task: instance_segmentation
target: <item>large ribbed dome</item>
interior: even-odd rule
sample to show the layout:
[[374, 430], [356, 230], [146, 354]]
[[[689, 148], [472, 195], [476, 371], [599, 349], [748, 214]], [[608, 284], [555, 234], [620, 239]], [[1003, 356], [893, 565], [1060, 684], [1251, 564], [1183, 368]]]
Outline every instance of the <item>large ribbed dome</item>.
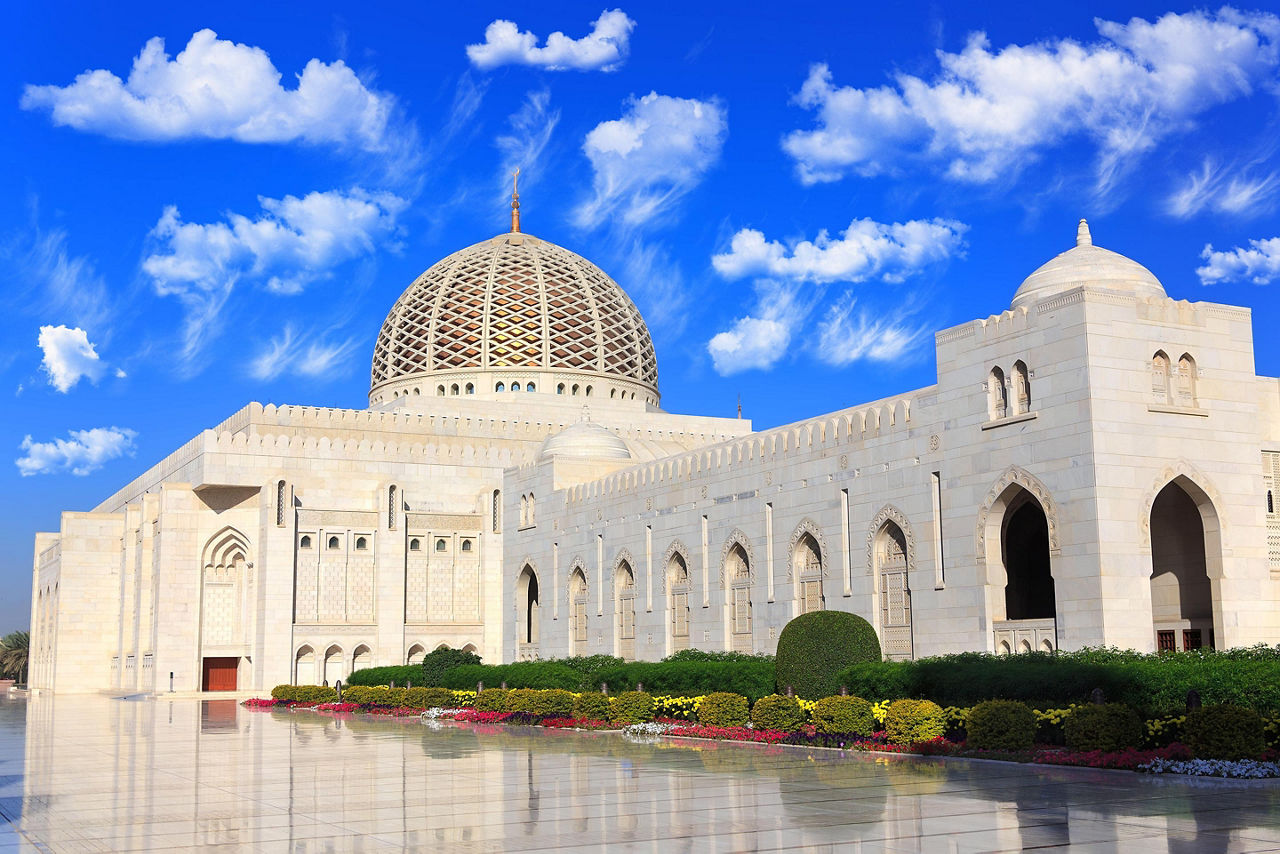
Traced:
[[462, 249], [428, 268], [397, 300], [382, 326], [373, 355], [370, 399], [375, 402], [403, 394], [437, 394], [460, 383], [464, 394], [519, 390], [566, 393], [593, 384], [596, 397], [619, 395], [658, 404], [656, 359], [649, 332], [638, 310], [619, 285], [595, 265], [575, 253], [530, 235], [513, 231]]
[[1166, 297], [1163, 286], [1151, 271], [1137, 262], [1121, 254], [1094, 245], [1087, 222], [1082, 219], [1078, 225], [1076, 246], [1045, 263], [1024, 280], [1016, 292], [1012, 302], [1012, 308], [1030, 307], [1044, 298], [1087, 284], [1129, 293], [1139, 297]]

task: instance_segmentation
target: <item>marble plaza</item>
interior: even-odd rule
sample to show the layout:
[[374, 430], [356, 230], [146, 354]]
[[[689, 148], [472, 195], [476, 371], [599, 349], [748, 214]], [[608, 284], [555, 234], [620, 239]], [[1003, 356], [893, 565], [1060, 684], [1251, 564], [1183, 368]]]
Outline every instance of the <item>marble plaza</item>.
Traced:
[[831, 751], [694, 741], [634, 744], [615, 734], [455, 726], [430, 729], [418, 720], [337, 719], [306, 712], [251, 712], [232, 700], [164, 699], [119, 700], [82, 695], [0, 700], [0, 851], [106, 852], [151, 851], [369, 852], [408, 849], [446, 852], [636, 850], [665, 854], [699, 851], [1017, 851], [1026, 848], [1096, 852], [1244, 852], [1280, 850], [1280, 789], [1272, 783], [1147, 777], [1123, 772], [890, 756], [844, 755]]

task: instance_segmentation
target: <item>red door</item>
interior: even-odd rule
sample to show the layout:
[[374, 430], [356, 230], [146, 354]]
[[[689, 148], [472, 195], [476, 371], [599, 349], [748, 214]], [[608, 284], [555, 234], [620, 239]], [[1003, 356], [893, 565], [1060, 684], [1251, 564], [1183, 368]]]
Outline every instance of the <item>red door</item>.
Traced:
[[208, 657], [203, 659], [203, 668], [202, 691], [234, 691], [237, 687], [237, 677], [238, 657]]

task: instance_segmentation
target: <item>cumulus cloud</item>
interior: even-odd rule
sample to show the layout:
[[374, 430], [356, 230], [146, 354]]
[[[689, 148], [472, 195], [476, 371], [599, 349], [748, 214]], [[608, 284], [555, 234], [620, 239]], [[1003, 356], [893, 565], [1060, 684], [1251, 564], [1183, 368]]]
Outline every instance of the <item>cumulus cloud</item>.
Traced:
[[887, 224], [865, 218], [854, 220], [839, 238], [832, 238], [824, 228], [813, 241], [799, 240], [788, 246], [776, 240], [767, 240], [761, 231], [743, 228], [731, 238], [729, 252], [713, 256], [712, 263], [717, 272], [730, 279], [756, 275], [823, 283], [839, 281], [860, 282], [876, 277], [888, 282], [899, 282], [929, 266], [946, 260], [963, 250], [966, 225], [952, 220], [918, 220]]
[[1196, 271], [1202, 283], [1208, 285], [1228, 282], [1247, 281], [1261, 285], [1268, 285], [1280, 277], [1280, 237], [1267, 239], [1251, 240], [1248, 247], [1237, 247], [1227, 251], [1216, 251], [1211, 244], [1206, 245], [1200, 257], [1207, 262]]
[[281, 85], [282, 75], [263, 49], [221, 39], [209, 28], [196, 32], [175, 59], [170, 57], [160, 36], [149, 40], [135, 59], [127, 81], [104, 69], [84, 71], [70, 85], [26, 85], [20, 104], [26, 110], [48, 110], [55, 124], [123, 139], [147, 141], [190, 139], [226, 139], [252, 143], [279, 143], [297, 141], [315, 144], [336, 144], [376, 152], [385, 151], [391, 141], [390, 120], [395, 106], [392, 96], [371, 91], [342, 60], [326, 63], [314, 58], [308, 61], [292, 89]]
[[80, 328], [69, 328], [64, 325], [55, 326], [47, 325], [39, 327], [38, 344], [43, 354], [42, 367], [46, 374], [50, 385], [60, 392], [66, 393], [84, 377], [95, 384], [105, 373], [108, 366], [99, 356], [84, 330]]
[[225, 221], [204, 224], [184, 222], [176, 206], [167, 207], [150, 235], [154, 247], [141, 264], [159, 294], [179, 297], [186, 311], [181, 358], [187, 361], [200, 350], [216, 327], [216, 319], [236, 284], [242, 279], [262, 282], [269, 291], [294, 295], [316, 281], [332, 277], [333, 267], [357, 257], [372, 254], [381, 242], [395, 238], [397, 219], [408, 203], [394, 194], [353, 189], [348, 191], [313, 192], [303, 197], [259, 198], [263, 211], [254, 219], [230, 212]]
[[67, 472], [79, 476], [87, 475], [110, 461], [135, 452], [136, 431], [115, 427], [103, 427], [86, 430], [71, 430], [66, 439], [57, 439], [47, 442], [35, 442], [29, 434], [25, 437], [20, 447], [23, 453], [15, 462], [22, 476]]
[[[754, 276], [755, 305], [750, 313], [735, 320], [731, 328], [715, 335], [706, 345], [716, 371], [724, 376], [751, 369], [768, 370], [790, 352], [797, 328], [810, 321], [823, 302], [829, 285], [836, 283], [857, 284], [874, 280], [889, 284], [900, 283], [963, 253], [966, 224], [948, 220], [922, 220], [888, 224], [857, 218], [837, 239], [822, 230], [814, 240], [796, 240], [787, 244], [766, 238], [760, 230], [742, 229], [731, 238], [729, 251], [712, 257], [712, 266], [727, 280]], [[893, 321], [885, 321], [858, 307], [852, 292], [846, 290], [816, 324], [817, 335], [808, 346], [819, 360], [840, 367], [856, 360], [887, 361], [899, 358], [919, 340], [924, 328], [910, 326], [905, 318], [911, 313], [900, 305]]]
[[1166, 200], [1166, 210], [1173, 216], [1185, 219], [1204, 211], [1246, 216], [1262, 212], [1271, 207], [1280, 184], [1280, 173], [1255, 174], [1238, 168], [1219, 167], [1207, 157], [1199, 170], [1189, 173], [1183, 182]]
[[279, 336], [272, 339], [268, 344], [250, 363], [250, 375], [261, 380], [270, 380], [285, 374], [314, 378], [345, 373], [347, 360], [357, 348], [358, 342], [353, 339], [337, 342], [327, 340], [327, 335], [313, 336], [297, 333], [291, 325], [286, 325]]
[[718, 161], [727, 131], [727, 110], [716, 100], [682, 99], [653, 93], [628, 100], [622, 119], [604, 121], [589, 132], [582, 147], [593, 167], [593, 197], [578, 208], [575, 215], [580, 227], [593, 227], [614, 216], [631, 226], [643, 224], [665, 213], [701, 181], [703, 175]]
[[1280, 17], [1225, 8], [1217, 12], [1169, 13], [1152, 22], [1135, 17], [1126, 24], [1094, 19], [1101, 38], [1086, 45], [1066, 38], [993, 50], [984, 33], [974, 33], [960, 53], [938, 52], [940, 71], [930, 79], [904, 74], [896, 75], [895, 84], [870, 88], [836, 87], [828, 65], [814, 65], [795, 102], [816, 112], [817, 128], [789, 133], [782, 141], [804, 183], [834, 181], [848, 175], [877, 175], [916, 161], [938, 167], [951, 180], [983, 184], [1013, 173], [1051, 147], [1078, 136], [1089, 138], [1097, 148], [1097, 189], [1108, 189], [1129, 158], [1150, 150], [1171, 134], [1188, 130], [1205, 110], [1274, 86], [1280, 38]]
[[544, 47], [538, 47], [538, 37], [530, 31], [521, 32], [514, 22], [503, 19], [494, 20], [485, 28], [485, 42], [466, 46], [467, 56], [476, 67], [485, 70], [508, 64], [533, 66], [555, 71], [573, 70], [584, 71], [614, 71], [624, 63], [629, 53], [629, 37], [637, 23], [619, 9], [604, 11], [593, 23], [591, 33], [575, 40], [558, 31], [548, 36]]

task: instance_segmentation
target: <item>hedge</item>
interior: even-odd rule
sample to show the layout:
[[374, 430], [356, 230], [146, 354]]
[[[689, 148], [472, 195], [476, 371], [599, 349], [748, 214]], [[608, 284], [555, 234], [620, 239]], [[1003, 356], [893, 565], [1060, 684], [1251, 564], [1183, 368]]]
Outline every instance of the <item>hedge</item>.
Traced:
[[775, 683], [780, 694], [791, 688], [797, 696], [812, 700], [837, 694], [840, 687], [839, 675], [842, 669], [856, 662], [881, 662], [881, 649], [875, 631], [866, 620], [852, 613], [830, 610], [823, 610], [800, 615], [788, 622], [779, 635], [777, 649]]
[[767, 658], [752, 658], [747, 660], [636, 662], [599, 670], [595, 675], [597, 691], [601, 682], [606, 683], [611, 693], [634, 689], [638, 683], [642, 683], [645, 691], [655, 694], [679, 696], [698, 696], [714, 692], [729, 692], [743, 695], [753, 702], [774, 692], [774, 662]]
[[475, 689], [478, 683], [483, 682], [486, 688], [496, 688], [505, 683], [508, 689], [522, 688], [582, 690], [582, 673], [557, 661], [540, 662], [518, 662], [500, 665], [465, 665], [451, 669], [443, 676], [444, 687], [455, 689]]
[[1089, 649], [1067, 653], [1027, 653], [1005, 657], [981, 653], [964, 653], [906, 662], [857, 663], [841, 671], [837, 679], [854, 694], [876, 701], [908, 697], [929, 699], [941, 705], [967, 707], [989, 699], [1013, 699], [1044, 709], [1088, 702], [1092, 691], [1100, 687], [1108, 701], [1121, 702], [1151, 717], [1185, 711], [1187, 692], [1196, 689], [1205, 704], [1230, 703], [1263, 711], [1280, 710], [1280, 648], [1258, 647], [1217, 652], [1204, 650], [1187, 653], [1142, 654], [1111, 649]]
[[389, 666], [366, 668], [352, 672], [343, 683], [347, 685], [376, 686], [385, 685], [389, 686], [393, 680], [397, 687], [405, 687], [410, 684], [423, 687], [438, 687], [428, 685], [421, 665], [409, 665]]

